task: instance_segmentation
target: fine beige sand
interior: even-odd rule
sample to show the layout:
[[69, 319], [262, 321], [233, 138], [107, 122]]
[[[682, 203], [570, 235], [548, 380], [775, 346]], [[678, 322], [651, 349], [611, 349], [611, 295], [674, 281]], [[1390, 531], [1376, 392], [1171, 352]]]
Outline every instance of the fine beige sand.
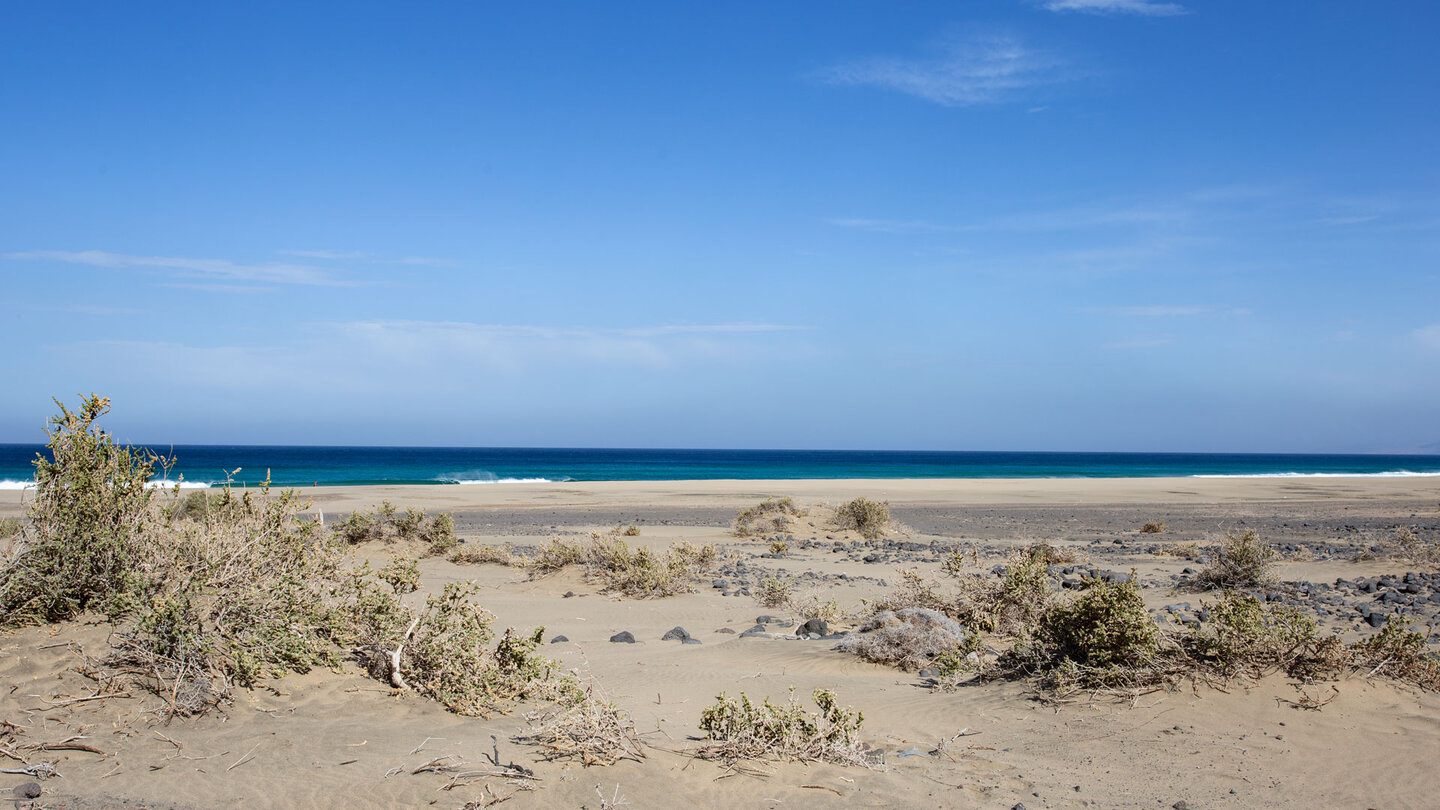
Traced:
[[[499, 626], [544, 627], [571, 640], [543, 648], [632, 714], [650, 747], [646, 761], [599, 768], [538, 761], [536, 749], [511, 740], [525, 729], [525, 708], [491, 719], [460, 718], [415, 695], [399, 695], [354, 669], [291, 676], [239, 694], [221, 713], [160, 723], [150, 695], [87, 701], [95, 685], [75, 672], [84, 655], [102, 655], [110, 627], [92, 621], [0, 634], [0, 721], [22, 726], [29, 742], [78, 738], [102, 752], [52, 751], [30, 757], [54, 762], [64, 778], [47, 780], [35, 807], [460, 807], [506, 795], [515, 789], [500, 778], [445, 792], [446, 775], [411, 771], [447, 753], [481, 768], [494, 756], [535, 769], [534, 791], [517, 793], [500, 805], [507, 808], [599, 808], [619, 794], [629, 807], [1004, 808], [1015, 807], [1188, 808], [1427, 808], [1440, 806], [1440, 695], [1357, 676], [1337, 682], [1333, 700], [1318, 711], [1297, 709], [1300, 688], [1283, 678], [1147, 694], [1134, 700], [1082, 699], [1058, 705], [1037, 701], [1022, 684], [991, 684], [938, 693], [913, 674], [863, 662], [822, 642], [738, 637], [761, 613], [796, 619], [699, 582], [696, 593], [651, 602], [613, 599], [570, 572], [531, 581], [515, 567], [457, 566], [433, 557], [422, 562], [423, 594], [457, 578], [478, 582]], [[732, 481], [337, 488], [305, 490], [328, 518], [384, 500], [454, 513], [466, 541], [534, 546], [549, 538], [636, 522], [639, 542], [661, 549], [677, 539], [711, 543], [851, 609], [893, 587], [903, 570], [938, 571], [934, 549], [945, 543], [970, 544], [985, 556], [1039, 537], [1088, 551], [1100, 567], [1137, 570], [1152, 605], [1204, 597], [1177, 595], [1165, 584], [1187, 561], [1148, 553], [1154, 539], [1136, 532], [1145, 519], [1166, 519], [1165, 543], [1212, 540], [1237, 527], [1253, 528], [1271, 542], [1362, 545], [1399, 525], [1440, 525], [1440, 478]], [[862, 736], [885, 754], [883, 767], [871, 770], [822, 764], [766, 763], [737, 771], [690, 757], [701, 709], [722, 692], [784, 698], [792, 686], [802, 695], [823, 686], [866, 714]], [[758, 558], [768, 543], [737, 539], [727, 530], [736, 510], [767, 496], [792, 496], [803, 506], [834, 504], [860, 495], [889, 501], [906, 531], [892, 538], [926, 548], [913, 552], [890, 549], [870, 564], [830, 547], [858, 539], [802, 517], [793, 533], [797, 548], [782, 559]], [[1357, 562], [1323, 550], [1287, 555], [1281, 578], [1316, 582], [1419, 570], [1385, 561]], [[659, 640], [677, 624], [704, 642], [698, 646]], [[0, 515], [22, 512], [24, 493], [3, 492]], [[30, 778], [0, 774], [0, 796]], [[606, 640], [621, 629], [633, 632], [639, 644], [612, 644]], [[388, 549], [365, 546], [359, 554], [384, 561]], [[1330, 697], [1329, 685], [1307, 687], [1310, 695]]]

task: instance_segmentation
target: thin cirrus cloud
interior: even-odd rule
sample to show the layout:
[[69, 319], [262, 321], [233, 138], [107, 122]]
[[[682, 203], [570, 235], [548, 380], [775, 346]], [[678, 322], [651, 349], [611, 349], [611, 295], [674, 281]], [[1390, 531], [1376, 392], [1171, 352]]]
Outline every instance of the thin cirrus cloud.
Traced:
[[1205, 315], [1236, 316], [1246, 316], [1253, 313], [1249, 308], [1220, 308], [1207, 306], [1145, 305], [1135, 306], [1100, 307], [1084, 308], [1080, 311], [1092, 314], [1128, 317], [1151, 318], [1179, 317]]
[[15, 261], [54, 262], [115, 269], [143, 269], [169, 271], [177, 277], [206, 280], [198, 283], [203, 288], [207, 283], [244, 282], [269, 284], [324, 286], [345, 286], [351, 283], [339, 278], [332, 270], [303, 264], [279, 263], [243, 264], [224, 259], [132, 255], [93, 250], [85, 251], [58, 251], [38, 250], [3, 254], [4, 259]]
[[950, 42], [944, 46], [941, 54], [932, 58], [873, 57], [842, 63], [817, 72], [814, 78], [833, 85], [874, 87], [900, 92], [945, 106], [962, 107], [1004, 103], [1021, 97], [1027, 90], [1068, 81], [1073, 75], [1060, 60], [1040, 52], [1009, 36], [990, 36]]
[[615, 328], [488, 324], [468, 322], [375, 320], [314, 324], [305, 337], [267, 345], [198, 345], [159, 341], [89, 341], [50, 347], [71, 368], [121, 374], [128, 379], [186, 380], [186, 385], [227, 389], [263, 389], [279, 386], [296, 390], [364, 390], [373, 385], [374, 368], [392, 368], [393, 376], [425, 380], [415, 391], [439, 387], [458, 392], [486, 381], [490, 373], [538, 375], [604, 373], [604, 369], [619, 368], [668, 374], [714, 366], [751, 368], [775, 354], [745, 337], [799, 331], [808, 327], [773, 324], [737, 323], [621, 327]]
[[357, 261], [380, 264], [425, 265], [443, 266], [453, 264], [448, 260], [430, 257], [410, 256], [395, 258], [380, 257], [361, 251], [315, 250], [278, 250], [277, 254], [309, 259], [324, 260]]
[[1180, 3], [1166, 2], [1156, 2], [1156, 0], [1047, 0], [1041, 4], [1047, 10], [1061, 12], [1076, 12], [1096, 14], [1132, 14], [1146, 16], [1175, 16], [1189, 13]]

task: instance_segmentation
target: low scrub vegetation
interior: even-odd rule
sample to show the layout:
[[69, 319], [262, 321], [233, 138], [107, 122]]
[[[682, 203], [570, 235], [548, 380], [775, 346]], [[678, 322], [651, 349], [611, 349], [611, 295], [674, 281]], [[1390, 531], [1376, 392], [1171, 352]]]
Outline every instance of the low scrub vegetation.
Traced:
[[1256, 532], [1248, 530], [1242, 533], [1231, 533], [1213, 555], [1213, 561], [1196, 576], [1195, 583], [1203, 587], [1228, 589], [1255, 587], [1272, 580], [1275, 560], [1280, 556], [1272, 547], [1260, 540]]
[[1391, 559], [1417, 565], [1434, 565], [1440, 562], [1440, 540], [1426, 539], [1410, 527], [1401, 526], [1396, 528], [1393, 534], [1374, 543], [1371, 548], [1357, 556], [1356, 560]]
[[1163, 544], [1156, 547], [1155, 554], [1193, 560], [1198, 559], [1202, 553], [1198, 543], [1194, 542], [1185, 542], [1181, 543]]
[[543, 636], [543, 626], [526, 635], [507, 628], [494, 646], [493, 615], [474, 601], [477, 585], [449, 582], [440, 594], [430, 596], [412, 626], [412, 633], [404, 642], [400, 673], [406, 683], [457, 714], [487, 716], [525, 698], [560, 699], [578, 694], [578, 686], [568, 679], [555, 677], [559, 664], [534, 653]]
[[448, 556], [446, 560], [458, 565], [476, 565], [489, 564], [505, 566], [513, 566], [523, 563], [509, 549], [499, 546], [467, 543], [456, 547]]
[[387, 500], [373, 511], [357, 511], [334, 523], [333, 530], [337, 538], [348, 545], [374, 541], [389, 544], [400, 542], [423, 544], [431, 555], [445, 554], [458, 544], [454, 529], [453, 516], [447, 512], [427, 517], [425, 510], [411, 507], [401, 510]]
[[573, 565], [582, 567], [588, 579], [601, 584], [604, 591], [632, 598], [657, 598], [693, 591], [694, 583], [717, 564], [719, 557], [714, 545], [697, 545], [683, 541], [673, 543], [665, 553], [658, 554], [645, 547], [633, 548], [614, 532], [608, 535], [595, 534], [587, 543], [573, 542], [555, 537], [528, 562], [533, 576], [543, 576]]
[[788, 605], [794, 593], [794, 581], [774, 575], [761, 578], [757, 585], [755, 597], [762, 606], [769, 608], [780, 608]]
[[541, 758], [545, 760], [574, 760], [585, 766], [614, 764], [621, 760], [641, 761], [645, 758], [644, 743], [636, 731], [632, 718], [615, 704], [598, 698], [592, 689], [586, 689], [578, 699], [527, 716], [533, 730], [517, 737], [515, 741], [537, 745], [542, 749]]
[[[419, 572], [414, 558], [398, 557], [377, 572], [346, 559], [348, 534], [332, 535], [301, 514], [309, 507], [292, 490], [273, 495], [267, 485], [238, 494], [227, 487], [202, 498], [147, 487], [163, 458], [117, 446], [94, 422], [109, 410], [108, 400], [91, 395], [74, 413], [62, 405], [49, 430], [50, 458], [36, 459], [36, 496], [29, 513], [34, 530], [11, 550], [0, 568], [0, 626], [62, 621], [89, 611], [101, 611], [117, 624], [106, 665], [168, 699], [164, 714], [198, 714], [226, 700], [234, 687], [319, 666], [336, 667], [355, 649], [367, 653], [372, 673], [401, 688], [412, 688], [462, 713], [486, 713], [517, 699], [566, 694], [573, 686], [555, 675], [556, 665], [534, 653], [541, 631], [519, 635], [508, 629], [492, 648], [491, 616], [473, 602], [473, 592], [456, 586], [429, 600], [417, 615], [400, 598], [417, 588]], [[378, 515], [435, 548], [454, 528], [448, 519], [426, 521], [421, 514], [382, 508]]]
[[699, 750], [700, 757], [731, 762], [747, 759], [770, 759], [830, 762], [845, 765], [868, 765], [867, 748], [859, 739], [859, 730], [863, 722], [863, 714], [850, 708], [840, 708], [836, 693], [822, 689], [815, 690], [811, 697], [820, 711], [812, 713], [799, 703], [792, 688], [788, 701], [783, 704], [772, 703], [768, 698], [756, 706], [743, 691], [737, 700], [722, 693], [715, 703], [703, 710], [700, 726], [707, 741]]
[[25, 527], [25, 523], [21, 519], [12, 517], [0, 518], [0, 539], [7, 539], [19, 537], [22, 533]]
[[1143, 524], [1139, 531], [1146, 534], [1155, 534], [1164, 533], [1167, 527], [1164, 520], [1152, 520]]
[[743, 510], [736, 516], [734, 533], [739, 538], [788, 532], [793, 524], [793, 519], [804, 514], [802, 510], [795, 505], [791, 497], [767, 499], [756, 505]]
[[843, 530], [854, 530], [867, 539], [875, 539], [883, 535], [892, 522], [887, 503], [872, 501], [864, 497], [860, 497], [841, 505], [837, 508], [834, 520], [837, 527]]

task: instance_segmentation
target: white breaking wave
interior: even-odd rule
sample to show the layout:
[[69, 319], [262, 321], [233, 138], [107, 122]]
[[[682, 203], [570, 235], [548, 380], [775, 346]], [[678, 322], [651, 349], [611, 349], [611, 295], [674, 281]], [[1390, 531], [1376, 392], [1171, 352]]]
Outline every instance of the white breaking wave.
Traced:
[[464, 479], [444, 478], [438, 479], [444, 482], [462, 485], [494, 484], [515, 483], [546, 483], [555, 482], [551, 479], [538, 477], [534, 478], [508, 478], [492, 477], [494, 478], [476, 479]]
[[[34, 481], [2, 480], [0, 484], [0, 490], [25, 490], [34, 489], [36, 485]], [[211, 484], [200, 482], [183, 481], [178, 483], [181, 489], [204, 489], [209, 488]], [[177, 482], [165, 480], [147, 482], [147, 488], [173, 488]]]
[[1368, 473], [1340, 473], [1318, 472], [1309, 473], [1293, 472], [1267, 473], [1209, 474], [1200, 474], [1189, 476], [1199, 478], [1349, 478], [1353, 477], [1368, 478], [1440, 477], [1440, 472], [1418, 472], [1402, 470]]

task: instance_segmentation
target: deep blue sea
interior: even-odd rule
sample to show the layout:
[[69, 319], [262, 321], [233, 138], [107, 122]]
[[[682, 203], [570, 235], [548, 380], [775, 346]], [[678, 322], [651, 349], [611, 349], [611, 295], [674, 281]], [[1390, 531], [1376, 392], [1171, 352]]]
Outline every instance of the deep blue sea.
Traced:
[[[177, 460], [168, 477], [192, 485], [222, 484], [231, 470], [236, 484], [253, 485], [265, 479], [267, 469], [276, 486], [403, 484], [478, 485], [525, 481], [602, 481], [715, 479], [1156, 477], [1161, 476], [1383, 476], [1440, 475], [1440, 455], [1291, 455], [1235, 454], [862, 451], [494, 448], [312, 447], [298, 446], [205, 446], [153, 448]], [[0, 444], [0, 489], [18, 489], [33, 479], [32, 461], [44, 448], [38, 445]]]

